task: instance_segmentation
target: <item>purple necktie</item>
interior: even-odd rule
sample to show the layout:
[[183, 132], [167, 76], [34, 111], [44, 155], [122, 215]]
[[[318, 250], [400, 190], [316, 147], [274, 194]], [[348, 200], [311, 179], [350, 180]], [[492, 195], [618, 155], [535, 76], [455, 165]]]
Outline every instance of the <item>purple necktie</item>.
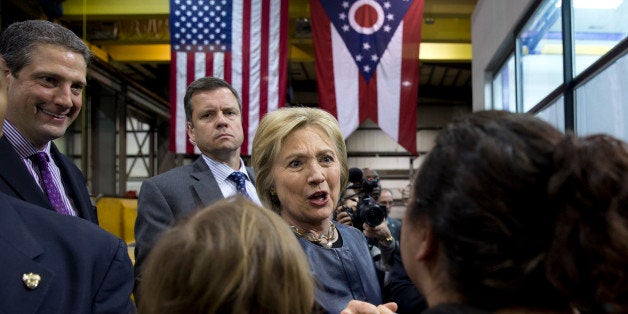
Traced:
[[68, 211], [63, 202], [60, 192], [57, 187], [54, 183], [51, 172], [48, 165], [48, 159], [47, 155], [43, 152], [39, 152], [30, 156], [30, 158], [34, 161], [38, 168], [43, 182], [43, 187], [46, 194], [54, 210], [62, 214], [71, 215]]
[[228, 176], [228, 179], [232, 180], [236, 185], [238, 192], [239, 193], [245, 196], [250, 199], [250, 197], [247, 192], [246, 190], [245, 181], [245, 176], [246, 175], [241, 172], [237, 171], [232, 173]]

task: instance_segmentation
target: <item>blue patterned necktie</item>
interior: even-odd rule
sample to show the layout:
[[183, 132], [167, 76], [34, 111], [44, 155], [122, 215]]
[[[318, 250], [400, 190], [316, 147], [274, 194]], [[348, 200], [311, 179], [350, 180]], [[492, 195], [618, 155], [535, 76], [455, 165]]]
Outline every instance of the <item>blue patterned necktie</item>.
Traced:
[[62, 214], [70, 215], [70, 213], [65, 206], [62, 199], [60, 191], [54, 183], [50, 169], [48, 165], [48, 159], [47, 155], [43, 152], [39, 152], [30, 156], [31, 160], [33, 160], [37, 166], [39, 170], [43, 185], [43, 189], [51, 204], [54, 210]]
[[245, 182], [246, 178], [245, 174], [241, 172], [237, 171], [232, 173], [227, 178], [234, 182], [235, 182], [238, 193], [242, 194], [243, 195], [250, 199], [251, 199], [246, 190]]

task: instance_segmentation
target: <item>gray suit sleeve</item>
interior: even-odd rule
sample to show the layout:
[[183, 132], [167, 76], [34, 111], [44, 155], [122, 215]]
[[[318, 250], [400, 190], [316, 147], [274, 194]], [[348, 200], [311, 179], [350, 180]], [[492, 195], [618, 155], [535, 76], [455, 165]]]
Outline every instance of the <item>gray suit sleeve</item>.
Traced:
[[163, 193], [155, 183], [151, 180], [145, 180], [142, 185], [138, 198], [138, 213], [135, 225], [135, 239], [136, 243], [135, 250], [135, 276], [137, 278], [141, 270], [141, 266], [152, 248], [157, 237], [174, 222], [174, 212]]

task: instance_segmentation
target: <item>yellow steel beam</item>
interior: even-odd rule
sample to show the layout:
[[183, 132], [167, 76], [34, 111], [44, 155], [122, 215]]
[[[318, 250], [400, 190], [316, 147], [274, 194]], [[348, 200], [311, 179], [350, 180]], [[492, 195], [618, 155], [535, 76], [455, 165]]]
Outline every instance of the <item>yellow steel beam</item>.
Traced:
[[93, 55], [99, 58], [104, 61], [108, 62], [109, 60], [109, 56], [107, 52], [99, 47], [92, 44], [88, 42], [86, 42], [86, 45], [89, 47], [92, 54]]
[[421, 36], [423, 41], [436, 42], [471, 42], [471, 25], [470, 18], [464, 17], [441, 17], [438, 16], [434, 17], [424, 17], [424, 22], [422, 25]]
[[107, 51], [109, 56], [114, 60], [120, 62], [170, 62], [170, 44], [154, 44], [152, 45], [114, 45], [102, 46]]
[[289, 58], [291, 61], [298, 62], [304, 62], [311, 61], [313, 60], [313, 56], [309, 53], [298, 47], [294, 45], [290, 45], [289, 54]]
[[423, 61], [461, 61], [470, 62], [472, 57], [472, 48], [470, 43], [436, 43], [422, 42], [420, 48], [419, 59]]
[[62, 2], [64, 18], [77, 18], [82, 17], [85, 12], [89, 19], [93, 19], [96, 17], [103, 17], [108, 16], [111, 18], [119, 18], [125, 16], [150, 15], [169, 15], [169, 0], [79, 0], [66, 0]]
[[[433, 2], [426, 3], [426, 12], [422, 29], [422, 41], [419, 59], [433, 61], [471, 61], [470, 17], [453, 12], [447, 11], [449, 7]], [[85, 14], [86, 20], [112, 20], [130, 18], [141, 16], [148, 17], [165, 16], [169, 15], [169, 0], [64, 0], [62, 4], [64, 12], [64, 19], [82, 19]], [[170, 62], [170, 49], [168, 44], [143, 41], [139, 40], [134, 44], [115, 42], [101, 44], [97, 47], [92, 47], [96, 55], [104, 59], [108, 57], [120, 62]], [[313, 55], [306, 42], [304, 47], [298, 47], [305, 39], [291, 39], [290, 59], [307, 62], [313, 60]], [[296, 17], [309, 17], [309, 2], [305, 0], [291, 0], [291, 6], [290, 15]], [[428, 5], [432, 5], [432, 9], [427, 10]], [[430, 19], [429, 23], [425, 23], [426, 19]]]
[[[114, 60], [120, 62], [170, 62], [170, 45], [166, 44], [138, 45], [122, 45], [115, 44], [100, 46], [98, 57], [104, 53]], [[422, 42], [420, 48], [420, 52], [419, 59], [425, 61], [437, 61], [468, 62], [471, 60], [471, 44], [453, 43], [430, 43]], [[291, 46], [289, 58], [294, 61], [306, 62], [315, 60], [313, 56], [301, 49], [295, 46]]]

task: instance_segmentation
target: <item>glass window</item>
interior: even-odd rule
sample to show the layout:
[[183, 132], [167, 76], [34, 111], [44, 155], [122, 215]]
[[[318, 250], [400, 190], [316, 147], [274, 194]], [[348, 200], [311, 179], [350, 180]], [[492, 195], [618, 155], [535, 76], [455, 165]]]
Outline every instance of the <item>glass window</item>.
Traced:
[[625, 105], [628, 98], [628, 88], [625, 87], [625, 76], [628, 71], [628, 55], [624, 55], [599, 74], [576, 89], [576, 99], [575, 103], [576, 123], [575, 127], [578, 135], [586, 135], [598, 133], [607, 133], [622, 139], [628, 142], [628, 106]]
[[128, 115], [126, 123], [127, 134], [126, 145], [126, 168], [127, 180], [126, 184], [127, 191], [133, 190], [138, 192], [141, 181], [151, 176], [151, 149], [153, 149], [151, 139], [151, 129], [150, 124], [130, 115]]
[[537, 113], [536, 116], [554, 126], [558, 129], [563, 132], [565, 131], [565, 124], [564, 101], [564, 97], [562, 96], [557, 99], [557, 100], [550, 104], [542, 110]]
[[516, 105], [516, 101], [515, 66], [514, 55], [513, 53], [502, 67], [496, 74], [493, 80], [492, 89], [493, 87], [493, 108], [497, 110], [505, 110], [513, 112], [517, 112]]
[[519, 69], [518, 76], [521, 81], [523, 111], [527, 112], [535, 105], [563, 82], [562, 20], [561, 15], [560, 0], [545, 0], [538, 8], [517, 37], [517, 60]]
[[628, 2], [621, 0], [573, 0], [573, 20], [575, 53], [574, 66], [574, 75], [577, 75], [598, 59], [622, 40], [628, 36]]

